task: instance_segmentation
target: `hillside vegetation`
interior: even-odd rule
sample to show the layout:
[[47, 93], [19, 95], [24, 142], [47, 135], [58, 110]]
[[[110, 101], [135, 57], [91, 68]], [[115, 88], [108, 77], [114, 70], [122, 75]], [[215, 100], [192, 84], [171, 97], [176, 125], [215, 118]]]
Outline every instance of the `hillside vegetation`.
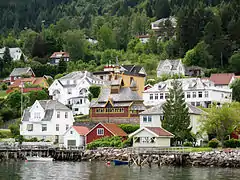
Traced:
[[[70, 72], [76, 70], [87, 70], [91, 71], [101, 69], [104, 64], [111, 63], [115, 63], [117, 57], [120, 63], [144, 65], [150, 78], [154, 78], [156, 74], [156, 68], [159, 60], [170, 58], [184, 58], [185, 65], [196, 65], [208, 69], [207, 75], [211, 72], [240, 72], [240, 53], [238, 52], [240, 44], [240, 4], [239, 0], [132, 0], [20, 0], [7, 0], [0, 3], [0, 30], [2, 35], [0, 39], [0, 46], [14, 47], [19, 46], [30, 59], [28, 63], [24, 62], [14, 63], [0, 58], [0, 77], [6, 77], [14, 67], [31, 66], [38, 76], [45, 74], [54, 76], [59, 73]], [[150, 29], [150, 23], [158, 19], [168, 17], [173, 15], [177, 20], [177, 24], [175, 36], [167, 36], [163, 41], [157, 41], [157, 37]], [[63, 64], [59, 67], [52, 67], [46, 64], [49, 56], [55, 51], [59, 51], [64, 50], [69, 52], [72, 58], [72, 62], [67, 65]], [[134, 37], [145, 34], [150, 34], [150, 39], [148, 43], [144, 44]], [[89, 38], [97, 40], [97, 45], [86, 40]], [[172, 27], [166, 27], [166, 34], [173, 31]]]

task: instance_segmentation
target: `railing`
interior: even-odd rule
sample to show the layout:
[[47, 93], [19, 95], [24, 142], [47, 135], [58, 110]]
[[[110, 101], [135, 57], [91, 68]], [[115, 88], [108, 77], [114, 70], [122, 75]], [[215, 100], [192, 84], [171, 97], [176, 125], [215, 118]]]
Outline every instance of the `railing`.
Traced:
[[170, 154], [185, 153], [189, 153], [191, 148], [187, 147], [130, 147], [132, 148], [128, 148], [128, 152], [133, 154], [137, 153], [135, 154], [145, 154], [149, 153], [154, 154]]

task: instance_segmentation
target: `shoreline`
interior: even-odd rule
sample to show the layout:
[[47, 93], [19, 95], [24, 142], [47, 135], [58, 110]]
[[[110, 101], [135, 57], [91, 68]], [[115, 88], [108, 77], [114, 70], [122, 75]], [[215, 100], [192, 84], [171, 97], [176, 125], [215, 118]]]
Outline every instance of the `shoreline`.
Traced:
[[[234, 149], [230, 150], [215, 150], [207, 152], [191, 152], [187, 154], [181, 155], [168, 154], [162, 155], [152, 154], [150, 162], [147, 160], [146, 162], [150, 167], [153, 166], [182, 166], [205, 167], [219, 167], [228, 168], [226, 167], [235, 168], [240, 168], [240, 149]], [[128, 161], [132, 164], [134, 163], [132, 160], [130, 161], [128, 148], [99, 148], [95, 150], [85, 150], [80, 154], [82, 155], [69, 153], [68, 155], [64, 155], [63, 157], [59, 157], [59, 155], [50, 152], [49, 156], [53, 157], [55, 161], [67, 161], [72, 162], [89, 161], [93, 162], [98, 161], [106, 162], [115, 160], [115, 159], [123, 161]], [[22, 154], [11, 154], [6, 158], [3, 153], [0, 152], [0, 162], [4, 162], [9, 160], [13, 160], [17, 161], [25, 159], [26, 155]], [[142, 160], [140, 162], [141, 164], [144, 158], [148, 160], [148, 155], [143, 154], [141, 156]], [[137, 159], [139, 156], [136, 152], [135, 154], [131, 154], [131, 157]], [[42, 157], [47, 157], [46, 155]]]

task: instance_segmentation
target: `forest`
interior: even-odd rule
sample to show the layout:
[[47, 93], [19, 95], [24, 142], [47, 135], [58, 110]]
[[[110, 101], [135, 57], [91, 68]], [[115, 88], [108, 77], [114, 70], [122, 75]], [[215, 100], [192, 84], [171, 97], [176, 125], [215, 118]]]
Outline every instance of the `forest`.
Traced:
[[[38, 77], [45, 74], [53, 76], [63, 73], [78, 70], [101, 70], [103, 66], [108, 63], [115, 63], [116, 57], [121, 64], [136, 64], [144, 66], [147, 72], [149, 78], [155, 78], [157, 66], [160, 60], [182, 58], [184, 63], [187, 65], [199, 66], [205, 69], [205, 74], [208, 75], [213, 72], [229, 72], [240, 73], [240, 0], [234, 0], [119, 0], [8, 0], [0, 3], [0, 29], [1, 33], [0, 42], [0, 47], [20, 47], [28, 58], [28, 61], [13, 62], [5, 59], [0, 59], [0, 77], [3, 78], [9, 75], [9, 74], [14, 67], [31, 66]], [[151, 29], [151, 23], [159, 19], [171, 17], [170, 16], [176, 17], [177, 23], [176, 28], [164, 26], [166, 38], [159, 40], [156, 35]], [[53, 52], [61, 50], [69, 52], [72, 60], [70, 63], [57, 66], [48, 65], [49, 57]], [[151, 37], [147, 43], [141, 43], [137, 36], [147, 34]], [[97, 41], [97, 43], [92, 43], [87, 40], [92, 39]], [[170, 34], [174, 31], [174, 35]]]

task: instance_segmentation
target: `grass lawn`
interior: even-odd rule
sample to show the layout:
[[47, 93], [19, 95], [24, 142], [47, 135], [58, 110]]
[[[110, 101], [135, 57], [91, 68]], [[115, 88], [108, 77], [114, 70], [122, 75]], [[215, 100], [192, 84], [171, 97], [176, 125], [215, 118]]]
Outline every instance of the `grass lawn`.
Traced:
[[0, 91], [0, 97], [5, 97], [7, 95], [6, 91]]
[[[0, 138], [10, 138], [12, 137], [12, 134], [10, 130], [8, 129], [0, 129]], [[2, 136], [3, 137], [1, 137], [1, 136]]]

